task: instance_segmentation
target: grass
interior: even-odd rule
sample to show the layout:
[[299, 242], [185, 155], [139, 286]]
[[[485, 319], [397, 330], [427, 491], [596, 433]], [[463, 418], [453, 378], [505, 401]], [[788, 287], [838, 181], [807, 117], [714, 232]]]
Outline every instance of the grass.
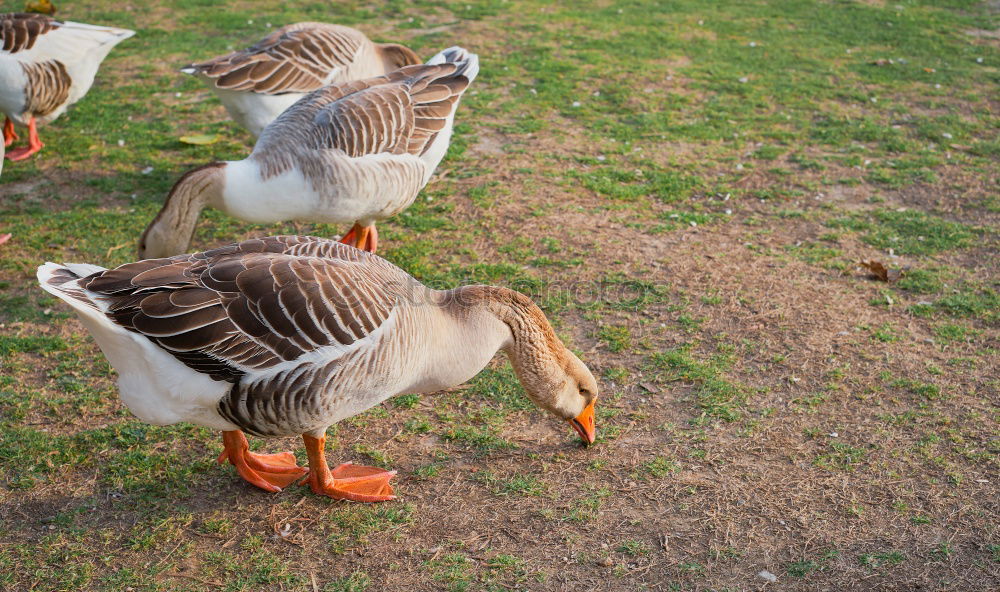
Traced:
[[[765, 567], [789, 590], [915, 587], [983, 590], [1000, 588], [995, 475], [998, 314], [996, 161], [1000, 139], [995, 101], [998, 15], [980, 0], [705, 2], [552, 4], [532, 0], [299, 3], [131, 3], [85, 0], [60, 7], [59, 17], [138, 30], [106, 59], [88, 96], [40, 132], [46, 147], [36, 159], [5, 165], [0, 182], [0, 233], [12, 232], [0, 262], [0, 588], [13, 590], [266, 591], [597, 589], [739, 590], [759, 587]], [[71, 311], [35, 286], [34, 269], [43, 261], [78, 261], [113, 266], [132, 260], [138, 234], [158, 210], [172, 182], [194, 165], [246, 157], [254, 140], [234, 124], [200, 81], [175, 72], [180, 65], [247, 45], [281, 25], [309, 19], [357, 26], [379, 41], [402, 41], [424, 56], [458, 43], [480, 54], [482, 71], [461, 104], [449, 155], [411, 208], [380, 225], [380, 253], [430, 286], [493, 283], [520, 289], [538, 302], [558, 333], [599, 377], [598, 442], [584, 449], [568, 424], [536, 409], [503, 356], [462, 387], [432, 394], [404, 394], [330, 429], [328, 458], [396, 469], [397, 501], [373, 506], [335, 502], [294, 484], [278, 495], [258, 492], [212, 461], [220, 449], [217, 432], [188, 425], [154, 427], [135, 420], [118, 399], [114, 372]], [[199, 222], [193, 247], [207, 248], [252, 236], [300, 232], [332, 237], [346, 229], [322, 224], [249, 225], [210, 209]], [[855, 271], [855, 262], [869, 258], [906, 271], [888, 286]], [[255, 451], [302, 450], [300, 439], [250, 439]], [[219, 136], [215, 144], [191, 147], [177, 138], [194, 132]], [[23, 3], [6, 0], [1, 11], [22, 10]]]
[[831, 471], [852, 471], [859, 463], [863, 461], [867, 453], [866, 449], [862, 447], [857, 447], [844, 443], [834, 442], [830, 444], [830, 451], [824, 453], [816, 457], [813, 462], [818, 467]]
[[723, 372], [729, 363], [725, 356], [717, 356], [706, 362], [700, 361], [690, 355], [685, 348], [653, 354], [650, 359], [651, 366], [658, 371], [658, 377], [665, 381], [682, 381], [694, 384], [694, 397], [696, 405], [704, 415], [728, 421], [735, 421], [743, 417], [742, 407], [748, 396], [747, 389], [731, 382], [724, 377]]
[[905, 561], [906, 557], [901, 551], [894, 550], [892, 551], [873, 553], [867, 553], [859, 555], [859, 561], [863, 566], [872, 570], [895, 566]]
[[877, 210], [869, 216], [858, 215], [832, 220], [829, 225], [836, 228], [844, 228], [860, 232], [863, 241], [880, 249], [893, 249], [896, 253], [910, 255], [924, 255], [969, 246], [976, 235], [975, 231], [962, 224], [952, 222], [918, 211], [910, 211]]

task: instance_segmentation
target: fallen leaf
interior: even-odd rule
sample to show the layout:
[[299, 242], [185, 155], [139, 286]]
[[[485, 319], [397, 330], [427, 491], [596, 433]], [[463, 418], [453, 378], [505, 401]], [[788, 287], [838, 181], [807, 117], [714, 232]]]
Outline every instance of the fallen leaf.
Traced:
[[12, 237], [12, 233], [3, 233], [5, 234], [0, 234], [0, 245], [4, 244], [5, 243]]
[[221, 138], [216, 134], [198, 134], [182, 136], [178, 139], [184, 143], [194, 145], [207, 145], [215, 143]]
[[887, 268], [882, 262], [873, 260], [867, 261], [858, 261], [859, 265], [869, 270], [870, 276], [880, 281], [891, 283], [898, 281], [906, 271], [906, 269]]

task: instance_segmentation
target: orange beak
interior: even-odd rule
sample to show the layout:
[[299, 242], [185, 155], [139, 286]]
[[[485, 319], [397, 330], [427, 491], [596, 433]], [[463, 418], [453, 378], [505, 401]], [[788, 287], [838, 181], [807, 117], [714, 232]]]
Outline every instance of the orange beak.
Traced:
[[593, 444], [596, 438], [596, 431], [594, 413], [596, 399], [589, 403], [581, 413], [575, 418], [568, 420], [583, 440], [586, 445]]

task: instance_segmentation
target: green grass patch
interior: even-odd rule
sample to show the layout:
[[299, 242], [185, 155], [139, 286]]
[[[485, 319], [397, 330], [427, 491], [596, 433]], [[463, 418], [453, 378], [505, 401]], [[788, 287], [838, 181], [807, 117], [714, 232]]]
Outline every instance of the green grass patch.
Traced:
[[747, 388], [727, 380], [724, 375], [724, 370], [731, 364], [726, 356], [716, 356], [707, 361], [701, 361], [694, 358], [687, 348], [678, 348], [653, 354], [649, 359], [649, 366], [655, 372], [658, 380], [666, 382], [678, 381], [690, 383], [694, 386], [694, 397], [697, 405], [706, 416], [729, 421], [737, 421], [744, 416], [743, 408], [749, 395]]
[[864, 567], [874, 570], [896, 566], [906, 560], [906, 556], [903, 552], [896, 550], [891, 551], [862, 554], [858, 556], [859, 563]]
[[632, 344], [632, 338], [631, 333], [628, 327], [618, 326], [604, 326], [599, 329], [596, 336], [606, 345], [609, 351], [616, 353], [631, 348]]
[[502, 365], [496, 368], [486, 368], [470, 381], [468, 389], [469, 394], [481, 397], [492, 405], [498, 405], [497, 409], [503, 411], [520, 411], [533, 409], [535, 406], [526, 395], [512, 367], [508, 361], [504, 361]]
[[897, 254], [916, 255], [926, 255], [970, 246], [977, 233], [963, 224], [952, 222], [915, 210], [906, 210], [901, 212], [893, 210], [877, 210], [867, 214], [854, 214], [850, 216], [833, 219], [826, 224], [831, 227], [849, 229], [860, 233], [862, 241], [881, 249], [893, 249]]
[[868, 451], [864, 448], [852, 446], [845, 443], [833, 442], [829, 444], [829, 451], [819, 455], [814, 459], [813, 464], [821, 468], [831, 471], [853, 471], [865, 458]]
[[471, 425], [451, 428], [443, 434], [445, 440], [465, 445], [485, 454], [517, 448], [515, 444], [499, 436], [491, 428]]
[[663, 456], [658, 456], [650, 460], [646, 461], [637, 467], [636, 473], [636, 477], [642, 479], [657, 479], [662, 478], [680, 469], [681, 465], [675, 460], [671, 458]]
[[48, 353], [65, 350], [68, 346], [62, 338], [46, 336], [28, 336], [24, 337], [4, 335], [0, 335], [0, 357], [8, 357], [16, 353]]
[[327, 519], [329, 523], [335, 530], [327, 539], [334, 552], [343, 552], [350, 545], [366, 544], [368, 537], [373, 535], [384, 536], [386, 533], [404, 528], [414, 521], [414, 507], [409, 504], [381, 504], [360, 506], [350, 505], [330, 514]]

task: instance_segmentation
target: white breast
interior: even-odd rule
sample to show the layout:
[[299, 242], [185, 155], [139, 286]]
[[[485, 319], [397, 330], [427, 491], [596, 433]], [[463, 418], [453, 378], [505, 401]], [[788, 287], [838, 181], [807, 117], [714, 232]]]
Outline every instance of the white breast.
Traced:
[[241, 161], [229, 162], [224, 170], [226, 176], [222, 203], [211, 205], [233, 216], [250, 222], [261, 223], [273, 223], [282, 221], [306, 218], [310, 212], [317, 210], [320, 199], [319, 194], [295, 167], [281, 174], [263, 181], [258, 164], [250, 159]]
[[383, 153], [350, 159], [337, 150], [311, 157], [314, 174], [307, 178], [297, 165], [278, 175], [263, 179], [258, 161], [253, 159], [227, 163], [222, 203], [211, 205], [241, 219], [258, 223], [272, 223], [290, 220], [342, 224], [358, 221], [364, 224], [390, 217], [410, 205], [422, 186], [426, 171], [426, 163], [416, 156]]

